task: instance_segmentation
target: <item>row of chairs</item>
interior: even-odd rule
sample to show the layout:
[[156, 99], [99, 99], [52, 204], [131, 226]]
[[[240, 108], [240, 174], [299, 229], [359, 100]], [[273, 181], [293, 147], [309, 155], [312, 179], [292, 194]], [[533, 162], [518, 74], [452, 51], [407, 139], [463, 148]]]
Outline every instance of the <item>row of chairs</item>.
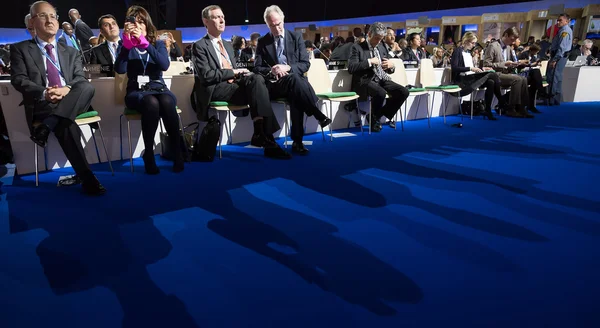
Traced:
[[[307, 73], [307, 78], [314, 89], [319, 99], [320, 105], [325, 107], [329, 117], [333, 117], [333, 103], [356, 101], [357, 107], [359, 96], [354, 92], [350, 91], [351, 85], [351, 75], [345, 70], [340, 71], [338, 75], [340, 78], [337, 82], [337, 91], [333, 91], [331, 77], [323, 59], [311, 59], [311, 67]], [[434, 93], [433, 101], [435, 101], [435, 93], [440, 92], [444, 94], [459, 93], [461, 89], [454, 85], [437, 85], [432, 62], [428, 59], [423, 59], [419, 71], [419, 82], [423, 88], [410, 88], [410, 97], [420, 97], [425, 95], [429, 98], [430, 92]], [[112, 174], [114, 173], [100, 125], [101, 118], [96, 111], [84, 113], [77, 117], [76, 122], [79, 126], [88, 125], [91, 130], [99, 162], [101, 162], [100, 155], [94, 134], [95, 126], [100, 133], [105, 154]], [[131, 172], [134, 173], [133, 156], [133, 150], [131, 134], [131, 121], [137, 121], [141, 119], [141, 115], [136, 111], [125, 108], [120, 118], [120, 129], [121, 159], [123, 159], [122, 138], [122, 122], [125, 118], [127, 128], [128, 146]], [[231, 112], [247, 109], [249, 105], [239, 104], [232, 104], [222, 101], [210, 102], [210, 109], [220, 112], [226, 112], [227, 120], [222, 124], [229, 134], [229, 142], [232, 143], [232, 135]], [[403, 61], [398, 59], [391, 59], [396, 68], [394, 73], [390, 75], [393, 81], [404, 86], [409, 85]], [[275, 99], [276, 103], [283, 104], [286, 110], [286, 117], [284, 125], [284, 146], [287, 147], [287, 138], [290, 127], [287, 116], [290, 106], [288, 99]], [[38, 153], [37, 144], [35, 146], [35, 162], [36, 186], [39, 186]], [[399, 112], [402, 129], [403, 131], [407, 113], [407, 103], [405, 103], [405, 112], [403, 117], [401, 108]], [[427, 114], [429, 127], [431, 114], [429, 99], [427, 99]], [[183, 124], [181, 120], [181, 109], [177, 108], [180, 122], [180, 126], [183, 132]], [[222, 143], [220, 138], [219, 143], [219, 157], [222, 158]], [[330, 140], [333, 141], [333, 130], [330, 128]], [[361, 133], [365, 134], [361, 117]], [[369, 122], [372, 122], [371, 110], [369, 110]], [[447, 105], [443, 112], [445, 123]], [[320, 130], [325, 141], [324, 130]], [[369, 124], [369, 135], [371, 132], [371, 124]], [[160, 127], [163, 132], [162, 121]]]

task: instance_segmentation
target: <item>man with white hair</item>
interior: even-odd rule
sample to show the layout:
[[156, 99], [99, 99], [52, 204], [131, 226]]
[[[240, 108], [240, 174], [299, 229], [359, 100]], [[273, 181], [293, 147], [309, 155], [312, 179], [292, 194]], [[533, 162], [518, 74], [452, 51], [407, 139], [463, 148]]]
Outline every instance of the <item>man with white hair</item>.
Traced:
[[254, 72], [265, 77], [266, 82], [269, 93], [271, 99], [284, 98], [290, 103], [291, 130], [291, 137], [293, 141], [292, 152], [301, 155], [307, 155], [308, 151], [302, 142], [304, 131], [304, 114], [315, 117], [322, 129], [331, 124], [332, 120], [322, 113], [317, 106], [318, 99], [312, 87], [304, 75], [310, 67], [309, 57], [301, 34], [284, 29], [284, 14], [278, 6], [273, 5], [266, 8], [263, 19], [271, 31], [258, 40], [256, 52]]
[[31, 14], [29, 13], [25, 16], [24, 21], [24, 22], [28, 32], [32, 37], [33, 38], [36, 36], [35, 31], [31, 23]]

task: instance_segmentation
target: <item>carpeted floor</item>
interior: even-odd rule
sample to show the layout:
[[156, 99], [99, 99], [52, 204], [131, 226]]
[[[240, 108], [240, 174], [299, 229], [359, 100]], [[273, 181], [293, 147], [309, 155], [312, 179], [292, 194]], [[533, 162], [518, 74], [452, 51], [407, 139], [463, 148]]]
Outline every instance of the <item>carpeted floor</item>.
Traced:
[[450, 116], [448, 125], [435, 118], [429, 130], [426, 120], [407, 122], [405, 132], [384, 127], [383, 133], [362, 136], [352, 128], [333, 141], [322, 141], [320, 133], [308, 137], [310, 156], [281, 161], [263, 159], [261, 151], [237, 145], [225, 147], [224, 159], [209, 163], [191, 163], [181, 175], [172, 174], [169, 163], [161, 161], [161, 175], [145, 176], [141, 160], [135, 160], [136, 174], [129, 173], [129, 162], [113, 162], [118, 171], [112, 178], [105, 163], [93, 167], [109, 192], [99, 199], [82, 196], [79, 187], [55, 187], [58, 177], [67, 173], [68, 169], [41, 174], [42, 185], [35, 189], [33, 175], [11, 178], [10, 169], [5, 169], [0, 206], [0, 328], [49, 327], [171, 327], [176, 328], [199, 327], [345, 327], [600, 327], [597, 298], [600, 293], [600, 102], [548, 108], [531, 120], [501, 117], [495, 122], [465, 119], [463, 129], [450, 127], [461, 119]]

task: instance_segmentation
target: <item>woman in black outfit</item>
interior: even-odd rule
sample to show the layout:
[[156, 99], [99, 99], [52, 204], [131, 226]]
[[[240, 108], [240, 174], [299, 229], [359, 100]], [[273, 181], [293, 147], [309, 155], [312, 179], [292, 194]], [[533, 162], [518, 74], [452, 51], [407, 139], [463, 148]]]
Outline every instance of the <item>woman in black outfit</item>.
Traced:
[[496, 120], [491, 111], [491, 105], [495, 94], [499, 103], [499, 107], [505, 106], [501, 92], [500, 81], [498, 75], [494, 72], [488, 72], [484, 74], [475, 74], [473, 73], [483, 73], [492, 69], [488, 68], [481, 69], [473, 65], [473, 60], [470, 52], [477, 43], [477, 37], [473, 32], [468, 32], [463, 36], [461, 45], [453, 53], [451, 58], [452, 80], [462, 88], [461, 96], [467, 95], [473, 92], [475, 89], [484, 87], [486, 88], [485, 99], [485, 109], [484, 116], [491, 120]]
[[156, 164], [154, 154], [154, 138], [161, 117], [169, 137], [169, 142], [174, 154], [173, 171], [177, 173], [184, 170], [184, 162], [182, 154], [178, 115], [176, 111], [176, 97], [167, 88], [162, 77], [162, 72], [167, 70], [170, 65], [169, 55], [163, 40], [157, 40], [157, 32], [148, 13], [143, 7], [133, 5], [129, 8], [126, 15], [135, 18], [135, 23], [129, 22], [125, 23], [123, 38], [115, 64], [115, 71], [120, 74], [127, 73], [128, 78], [127, 91], [125, 98], [126, 106], [141, 113], [142, 136], [144, 141], [145, 149], [143, 156], [146, 174], [156, 174], [160, 172]]

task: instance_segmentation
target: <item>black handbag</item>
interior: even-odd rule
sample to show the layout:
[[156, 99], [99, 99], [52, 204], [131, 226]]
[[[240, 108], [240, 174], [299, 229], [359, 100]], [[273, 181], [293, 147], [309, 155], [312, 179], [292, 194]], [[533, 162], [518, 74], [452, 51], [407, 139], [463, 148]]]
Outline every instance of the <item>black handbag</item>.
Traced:
[[[473, 116], [477, 116], [482, 114], [485, 110], [485, 105], [484, 101], [480, 99], [481, 100], [477, 100], [473, 101]], [[461, 105], [461, 108], [463, 115], [471, 115], [471, 101], [469, 100], [467, 101], [463, 101]]]
[[216, 152], [216, 148], [220, 138], [221, 134], [221, 123], [215, 115], [209, 118], [207, 125], [203, 129], [193, 147], [191, 159], [192, 161], [205, 162], [213, 162]]
[[[181, 141], [180, 142], [183, 157], [186, 162], [190, 162], [193, 149], [193, 145], [196, 139], [198, 123], [195, 122], [183, 128], [183, 135], [180, 134]], [[163, 152], [162, 157], [168, 160], [173, 160], [173, 152], [171, 148], [172, 147], [169, 141], [169, 135], [165, 132], [160, 132], [160, 141], [162, 145]]]

